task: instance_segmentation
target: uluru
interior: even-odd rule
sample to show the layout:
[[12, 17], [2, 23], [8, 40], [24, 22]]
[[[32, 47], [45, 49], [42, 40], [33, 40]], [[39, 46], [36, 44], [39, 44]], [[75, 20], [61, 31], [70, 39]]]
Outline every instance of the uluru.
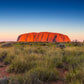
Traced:
[[46, 32], [40, 32], [38, 33], [35, 32], [31, 33], [22, 34], [18, 37], [17, 41], [20, 42], [71, 42], [70, 38], [66, 35], [58, 33]]

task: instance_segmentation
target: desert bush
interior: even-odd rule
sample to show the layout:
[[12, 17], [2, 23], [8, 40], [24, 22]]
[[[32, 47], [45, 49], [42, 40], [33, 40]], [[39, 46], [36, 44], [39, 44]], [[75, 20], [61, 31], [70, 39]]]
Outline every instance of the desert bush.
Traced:
[[[66, 76], [66, 83], [70, 83], [71, 82], [71, 84], [74, 84], [72, 82], [75, 81], [75, 82], [80, 81], [80, 84], [83, 84], [84, 82], [84, 69], [82, 68], [83, 69], [80, 68], [78, 69], [76, 69], [69, 71], [67, 75]], [[78, 82], [78, 84], [79, 84], [79, 83]]]
[[12, 42], [6, 42], [8, 43], [3, 43], [2, 42], [1, 47], [12, 47], [13, 45], [13, 43]]
[[67, 81], [71, 81], [76, 79], [77, 75], [79, 74], [79, 70], [75, 69], [76, 70], [71, 70], [67, 75], [66, 77]]
[[75, 41], [74, 43], [73, 41], [73, 45], [76, 46], [80, 47], [83, 46], [83, 43]]
[[9, 77], [9, 83], [7, 84], [45, 84], [42, 82], [47, 81], [57, 81], [59, 78], [59, 74], [57, 70], [55, 69], [50, 69], [46, 68], [42, 67], [44, 68], [40, 67], [36, 67], [38, 68], [34, 68], [29, 71], [26, 72], [23, 76], [19, 76]]
[[69, 51], [65, 50], [65, 53], [63, 57], [62, 58], [62, 62], [66, 65], [67, 65], [68, 70], [70, 68], [76, 69], [75, 68], [80, 66], [81, 66], [81, 65], [84, 61], [84, 55], [83, 57], [84, 53], [80, 53], [82, 52], [78, 50], [74, 51]]
[[22, 52], [20, 48], [20, 46], [18, 47], [14, 47], [14, 51], [13, 49], [14, 53], [14, 54], [18, 55]]
[[[68, 83], [72, 82], [71, 83], [72, 84], [74, 83], [72, 83], [73, 81], [77, 82], [75, 81], [80, 81], [80, 84], [83, 84], [84, 82], [84, 66], [83, 68], [84, 64], [83, 64], [81, 65], [80, 66], [73, 69], [72, 67], [70, 70], [69, 70], [67, 75], [66, 76], [66, 82]], [[79, 83], [78, 82], [78, 84], [79, 84]]]
[[6, 84], [24, 84], [24, 76], [18, 75], [16, 76], [9, 76], [8, 79], [8, 83]]
[[62, 57], [60, 56], [55, 56], [52, 58], [51, 56], [50, 60], [51, 64], [50, 66], [54, 67], [57, 68], [55, 67], [59, 68], [63, 68], [63, 66]]
[[2, 62], [6, 57], [8, 53], [7, 51], [3, 51], [1, 52], [0, 53], [0, 61]]
[[83, 68], [84, 65], [82, 66], [78, 69], [78, 73], [76, 75], [76, 79], [81, 80], [82, 83], [84, 83], [84, 66]]
[[56, 67], [59, 68], [63, 68], [64, 66], [63, 62], [60, 61], [56, 63]]
[[69, 84], [83, 84], [82, 81], [78, 80], [75, 80], [68, 83]]
[[0, 57], [4, 57], [7, 56], [7, 51], [4, 51], [0, 52]]
[[63, 49], [67, 46], [64, 45], [66, 44], [60, 43], [55, 47], [60, 47], [58, 48]]
[[57, 70], [55, 69], [50, 69], [43, 67], [39, 67], [32, 69], [24, 75], [27, 76], [28, 79], [26, 80], [30, 79], [34, 80], [32, 79], [36, 78], [41, 81], [54, 81], [58, 80], [59, 76], [59, 74]]
[[16, 62], [12, 62], [8, 69], [8, 72], [21, 73], [22, 73], [30, 69], [32, 68], [30, 67], [34, 66], [30, 63], [25, 62], [23, 61], [24, 62], [20, 61], [14, 61]]
[[3, 60], [3, 61], [5, 65], [7, 65], [11, 63], [13, 58], [8, 56]]
[[40, 47], [32, 51], [35, 53], [37, 53], [44, 54], [45, 53], [45, 49], [43, 49]]
[[9, 72], [22, 73], [26, 71], [31, 69], [31, 68], [35, 66], [35, 62], [31, 60], [36, 59], [32, 56], [33, 57], [28, 57], [28, 58], [24, 56], [24, 59], [22, 56], [19, 60], [19, 57], [15, 58], [10, 65], [8, 69], [8, 73]]
[[30, 79], [30, 77], [28, 78], [27, 76], [23, 75], [24, 76], [19, 75], [17, 76], [10, 76], [8, 79], [8, 84], [43, 84], [42, 81], [39, 80], [35, 78], [34, 79]]

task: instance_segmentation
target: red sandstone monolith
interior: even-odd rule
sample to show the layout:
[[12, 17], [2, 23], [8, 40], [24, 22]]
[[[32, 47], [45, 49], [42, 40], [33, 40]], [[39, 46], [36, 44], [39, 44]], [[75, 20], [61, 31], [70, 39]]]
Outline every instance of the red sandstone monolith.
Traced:
[[19, 42], [71, 42], [70, 38], [66, 35], [58, 33], [45, 32], [42, 32], [38, 33], [28, 33], [20, 35], [17, 40]]

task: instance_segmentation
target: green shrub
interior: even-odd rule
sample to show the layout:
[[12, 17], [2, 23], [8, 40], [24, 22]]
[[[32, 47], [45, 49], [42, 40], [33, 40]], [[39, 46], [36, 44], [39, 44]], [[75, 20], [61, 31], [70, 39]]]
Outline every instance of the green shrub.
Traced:
[[5, 42], [7, 43], [2, 43], [1, 46], [3, 48], [7, 47], [6, 48], [14, 46], [13, 45], [13, 43], [11, 42]]
[[36, 49], [35, 48], [34, 53], [38, 53], [43, 54], [46, 52], [45, 49], [43, 49], [40, 47]]
[[24, 77], [20, 75], [16, 76], [10, 76], [8, 79], [8, 84], [24, 84]]
[[76, 46], [80, 47], [84, 45], [80, 42], [74, 42], [73, 45]]
[[80, 66], [81, 66], [84, 61], [84, 56], [83, 55], [84, 53], [82, 53], [79, 51], [65, 51], [65, 53], [63, 57], [62, 58], [62, 62], [63, 62], [65, 66], [63, 67], [66, 67], [66, 64], [68, 69], [70, 68], [75, 69]]
[[61, 49], [67, 48], [66, 47], [66, 45], [62, 43], [60, 43], [56, 46], [59, 47]]
[[75, 80], [68, 83], [69, 84], [83, 84], [82, 81], [78, 80]]
[[6, 57], [8, 53], [7, 51], [3, 51], [1, 52], [0, 53], [0, 61], [3, 61]]
[[63, 68], [64, 66], [63, 62], [60, 62], [60, 61], [56, 63], [56, 67], [59, 68]]
[[25, 76], [26, 76], [31, 79], [37, 78], [38, 79], [41, 81], [54, 81], [58, 80], [59, 76], [59, 74], [57, 70], [55, 69], [51, 69], [43, 67], [40, 67], [32, 69], [30, 71], [25, 74]]
[[66, 77], [67, 81], [71, 81], [76, 79], [77, 75], [79, 74], [79, 70], [75, 69], [74, 71], [72, 70], [68, 73]]
[[7, 65], [11, 63], [13, 58], [8, 56], [8, 58], [7, 56], [4, 60], [4, 64]]
[[43, 84], [43, 82], [35, 78], [34, 79], [30, 79], [30, 76], [29, 78], [24, 75], [23, 76], [19, 75], [20, 76], [10, 76], [8, 79], [8, 84]]
[[26, 71], [31, 69], [31, 68], [35, 66], [35, 63], [31, 61], [32, 62], [25, 61], [24, 59], [22, 60], [15, 60], [17, 59], [13, 60], [13, 61], [10, 66], [9, 65], [8, 72], [9, 72], [22, 73]]

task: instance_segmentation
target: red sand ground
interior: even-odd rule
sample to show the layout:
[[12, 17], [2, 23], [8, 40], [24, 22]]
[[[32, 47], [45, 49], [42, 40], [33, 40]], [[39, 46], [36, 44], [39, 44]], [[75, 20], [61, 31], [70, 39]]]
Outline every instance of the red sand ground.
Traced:
[[8, 66], [3, 64], [3, 63], [0, 62], [0, 66], [3, 66], [1, 67], [0, 68], [0, 78], [4, 78], [6, 76], [7, 77], [13, 74], [9, 74], [6, 70]]

